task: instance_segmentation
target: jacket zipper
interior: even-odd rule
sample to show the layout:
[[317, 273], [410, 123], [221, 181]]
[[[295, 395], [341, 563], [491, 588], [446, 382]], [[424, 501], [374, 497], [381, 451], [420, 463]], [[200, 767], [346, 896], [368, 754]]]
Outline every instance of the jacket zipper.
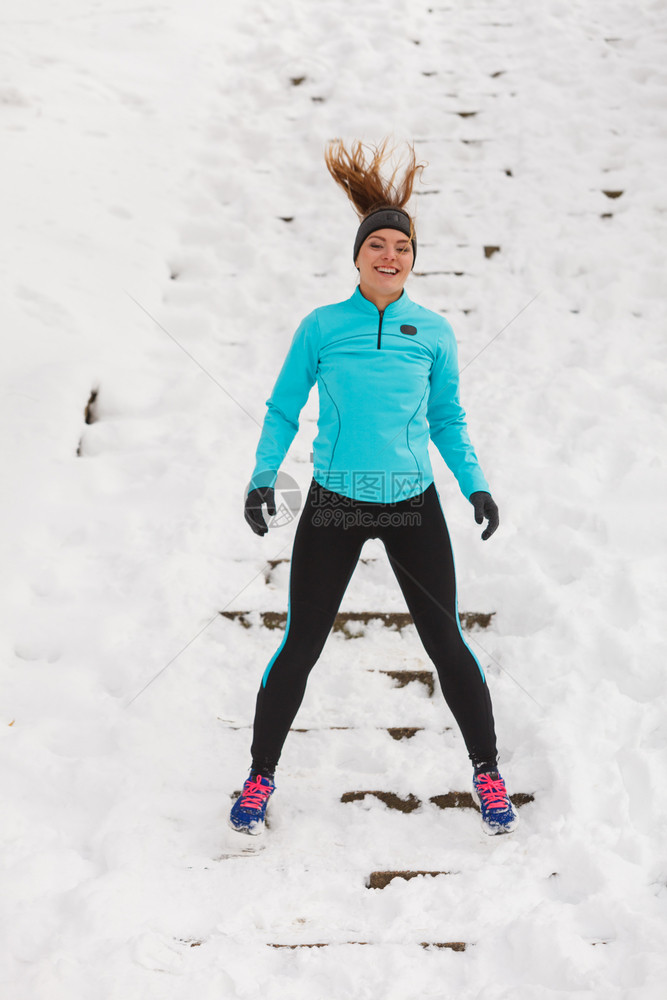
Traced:
[[383, 322], [384, 310], [379, 312], [379, 325], [378, 330], [377, 349], [381, 349], [381, 338], [382, 326]]

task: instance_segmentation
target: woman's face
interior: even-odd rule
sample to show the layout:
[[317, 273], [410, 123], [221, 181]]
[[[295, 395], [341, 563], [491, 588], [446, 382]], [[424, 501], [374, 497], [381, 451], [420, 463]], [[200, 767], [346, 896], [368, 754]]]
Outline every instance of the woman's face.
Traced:
[[360, 289], [365, 296], [378, 304], [377, 300], [386, 303], [399, 299], [413, 263], [413, 250], [409, 238], [399, 231], [392, 229], [382, 229], [371, 234], [362, 245], [355, 263], [360, 273]]

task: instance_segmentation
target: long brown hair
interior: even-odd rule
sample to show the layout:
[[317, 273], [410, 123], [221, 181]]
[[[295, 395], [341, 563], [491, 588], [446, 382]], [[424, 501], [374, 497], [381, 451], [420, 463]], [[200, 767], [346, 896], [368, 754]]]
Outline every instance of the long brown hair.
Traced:
[[414, 147], [408, 143], [408, 157], [400, 178], [401, 164], [395, 167], [389, 178], [382, 177], [382, 167], [393, 155], [396, 147], [389, 147], [389, 140], [385, 139], [377, 146], [366, 146], [360, 141], [355, 141], [348, 150], [341, 138], [330, 142], [325, 151], [325, 162], [332, 177], [345, 191], [361, 220], [376, 210], [384, 208], [404, 208], [411, 196], [415, 181], [425, 167], [425, 163], [417, 163]]

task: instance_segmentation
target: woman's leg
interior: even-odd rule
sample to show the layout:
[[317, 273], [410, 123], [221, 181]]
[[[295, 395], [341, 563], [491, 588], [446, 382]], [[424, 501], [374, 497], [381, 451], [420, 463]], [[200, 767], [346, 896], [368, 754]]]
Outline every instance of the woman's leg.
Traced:
[[319, 657], [332, 627], [343, 596], [357, 563], [366, 535], [358, 525], [350, 524], [354, 502], [325, 490], [313, 480], [296, 530], [291, 560], [288, 615], [284, 639], [265, 670], [257, 698], [252, 748], [252, 769], [270, 776], [278, 762], [284, 742], [303, 699], [309, 673]]
[[379, 533], [424, 647], [436, 668], [445, 699], [461, 730], [470, 757], [474, 764], [495, 763], [497, 751], [491, 700], [482, 668], [463, 638], [458, 617], [454, 563], [449, 534], [435, 486], [431, 485], [422, 495], [397, 505], [393, 522]]

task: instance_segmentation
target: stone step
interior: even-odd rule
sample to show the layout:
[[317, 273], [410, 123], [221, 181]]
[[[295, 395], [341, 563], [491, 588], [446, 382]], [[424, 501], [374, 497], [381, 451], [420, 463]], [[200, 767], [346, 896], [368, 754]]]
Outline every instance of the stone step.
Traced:
[[[320, 948], [324, 948], [332, 946], [349, 945], [372, 946], [375, 942], [363, 941], [343, 941], [339, 942], [322, 942], [300, 943], [281, 943], [267, 942], [267, 946], [279, 949]], [[415, 944], [425, 949], [433, 948], [442, 949], [448, 949], [458, 952], [462, 952], [466, 950], [467, 946], [465, 942], [452, 941], [450, 942], [415, 942]], [[387, 944], [387, 942], [376, 942], [376, 944]], [[406, 941], [401, 941], [400, 944], [404, 945]]]
[[[412, 739], [417, 732], [424, 731], [424, 727], [410, 727], [403, 726], [399, 727], [373, 727], [374, 729], [386, 731], [394, 740], [399, 741], [405, 739]], [[304, 733], [328, 731], [349, 731], [356, 730], [360, 727], [344, 726], [329, 726], [331, 727], [309, 728], [296, 728], [290, 729], [290, 732]], [[449, 731], [451, 727], [445, 727], [442, 731]]]
[[[413, 738], [419, 732], [426, 731], [424, 726], [402, 726], [394, 727], [379, 726], [375, 727], [363, 727], [386, 732], [396, 741]], [[357, 731], [361, 728], [357, 726], [324, 726], [320, 727], [290, 728], [290, 733], [300, 733], [346, 731]], [[218, 721], [224, 722], [231, 730], [253, 729], [252, 723], [239, 724], [231, 723], [218, 717]], [[436, 731], [438, 735], [452, 730], [447, 726]]]
[[[367, 796], [373, 797], [384, 803], [388, 808], [405, 813], [413, 812], [422, 806], [422, 801], [416, 796], [411, 793], [403, 797], [390, 791], [382, 790], [364, 790], [344, 792], [340, 800], [343, 804], [359, 801], [364, 801]], [[445, 794], [430, 797], [428, 801], [440, 809], [461, 808], [479, 810], [470, 793], [466, 792], [453, 791]], [[514, 806], [519, 808], [533, 801], [534, 797], [531, 793], [511, 793], [511, 799]], [[231, 793], [232, 804], [240, 795], [242, 790], [238, 788]], [[266, 826], [270, 829], [270, 819], [267, 813]], [[422, 871], [415, 874], [429, 874]]]
[[366, 887], [374, 889], [383, 889], [395, 879], [399, 879], [407, 881], [419, 876], [426, 876], [435, 877], [441, 875], [450, 875], [452, 872], [441, 870], [401, 870], [399, 871], [375, 871], [371, 873], [366, 880]]
[[[470, 792], [465, 792], [453, 791], [442, 795], [437, 795], [429, 798], [429, 801], [441, 809], [456, 808], [469, 808], [476, 809], [478, 808]], [[511, 792], [510, 797], [514, 805], [519, 808], [529, 803], [534, 801], [534, 795], [530, 793], [515, 792]]]
[[[372, 621], [380, 620], [387, 628], [393, 628], [400, 632], [404, 627], [414, 624], [411, 615], [407, 612], [391, 612], [365, 611], [363, 612], [343, 612], [336, 615], [332, 631], [343, 633], [346, 638], [356, 638], [360, 636], [355, 629], [351, 630], [347, 627], [356, 623], [367, 624]], [[251, 628], [254, 623], [250, 619], [251, 615], [259, 615], [261, 625], [270, 629], [285, 629], [287, 612], [276, 612], [272, 611], [256, 612], [237, 610], [219, 612], [222, 616], [238, 622], [246, 628]], [[459, 618], [462, 628], [467, 630], [488, 628], [496, 612], [459, 612]]]
[[391, 809], [394, 809], [405, 813], [409, 813], [417, 809], [422, 805], [421, 800], [412, 794], [402, 797], [390, 791], [352, 791], [344, 793], [341, 797], [341, 802], [346, 803], [357, 801], [362, 801], [368, 796], [372, 796], [380, 800]]
[[[433, 696], [435, 688], [435, 679], [433, 671], [429, 670], [402, 670], [380, 670], [379, 672], [390, 677], [396, 682], [395, 687], [402, 688], [413, 682], [421, 683], [426, 687], [430, 697]], [[371, 670], [367, 672], [376, 672]]]
[[[363, 790], [346, 792], [341, 797], [341, 802], [346, 803], [362, 801], [368, 796], [377, 798], [390, 808], [406, 813], [413, 812], [422, 805], [421, 799], [411, 793], [403, 797], [387, 790]], [[456, 808], [465, 808], [478, 809], [470, 792], [454, 791], [441, 795], [431, 796], [428, 801], [441, 809]], [[510, 793], [512, 803], [519, 808], [535, 800], [531, 793], [519, 793]]]

